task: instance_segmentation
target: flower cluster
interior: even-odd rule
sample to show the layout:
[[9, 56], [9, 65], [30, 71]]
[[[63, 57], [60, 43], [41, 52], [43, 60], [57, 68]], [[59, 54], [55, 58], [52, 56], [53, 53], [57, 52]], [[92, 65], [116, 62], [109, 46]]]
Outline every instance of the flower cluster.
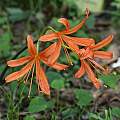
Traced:
[[110, 52], [100, 51], [101, 48], [107, 45], [112, 41], [114, 35], [110, 35], [98, 43], [96, 44], [94, 39], [90, 38], [82, 38], [70, 36], [68, 36], [76, 32], [80, 29], [82, 28], [89, 16], [89, 11], [90, 10], [86, 9], [86, 14], [84, 19], [77, 25], [72, 28], [71, 29], [70, 24], [68, 20], [64, 18], [59, 18], [58, 22], [64, 25], [65, 29], [60, 31], [52, 30], [52, 32], [39, 37], [39, 41], [43, 42], [52, 41], [55, 39], [58, 40], [44, 50], [40, 52], [38, 51], [33, 42], [32, 36], [28, 34], [27, 41], [28, 51], [29, 55], [25, 57], [20, 58], [16, 60], [11, 60], [7, 62], [8, 66], [13, 67], [22, 66], [20, 65], [26, 64], [22, 69], [9, 75], [5, 78], [6, 82], [10, 82], [20, 78], [24, 78], [21, 80], [25, 80], [26, 83], [30, 77], [30, 87], [29, 94], [30, 94], [32, 82], [34, 74], [35, 71], [36, 75], [36, 81], [38, 85], [38, 90], [48, 95], [50, 95], [50, 90], [47, 78], [46, 77], [44, 71], [41, 66], [41, 62], [57, 70], [64, 70], [69, 67], [69, 65], [65, 65], [63, 64], [57, 63], [58, 57], [59, 59], [61, 49], [63, 48], [69, 63], [72, 64], [68, 50], [68, 48], [72, 52], [77, 55], [80, 61], [81, 65], [80, 69], [75, 73], [75, 78], [79, 78], [83, 76], [86, 72], [87, 73], [89, 78], [98, 90], [101, 86], [101, 82], [96, 78], [95, 74], [92, 69], [93, 68], [98, 69], [104, 72], [106, 71], [104, 67], [103, 67], [95, 61], [96, 58], [107, 59], [111, 59], [112, 57], [112, 53]]

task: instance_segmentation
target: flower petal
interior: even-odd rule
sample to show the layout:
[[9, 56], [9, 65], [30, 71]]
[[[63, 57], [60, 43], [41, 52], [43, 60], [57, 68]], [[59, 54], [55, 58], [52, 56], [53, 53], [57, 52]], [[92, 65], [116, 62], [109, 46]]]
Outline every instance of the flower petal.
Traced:
[[58, 63], [54, 63], [51, 67], [57, 70], [64, 70], [70, 66]]
[[69, 37], [65, 36], [63, 36], [63, 39], [66, 43], [72, 50], [76, 52], [79, 51], [79, 47], [71, 41], [70, 41]]
[[46, 95], [50, 95], [50, 90], [47, 78], [46, 77], [44, 72], [40, 66], [40, 64], [38, 60], [36, 60], [36, 77], [38, 81], [38, 83], [43, 93], [48, 94]]
[[11, 60], [7, 62], [7, 65], [11, 67], [14, 67], [22, 65], [30, 61], [31, 60], [31, 56], [26, 56], [28, 57], [23, 57], [15, 60]]
[[61, 40], [59, 40], [56, 45], [56, 47], [54, 53], [52, 54], [51, 55], [48, 59], [48, 61], [49, 65], [53, 65], [56, 61], [58, 58], [60, 54], [61, 47], [62, 45]]
[[44, 42], [48, 41], [52, 41], [53, 39], [57, 39], [58, 37], [59, 36], [55, 33], [49, 33], [51, 34], [47, 34], [40, 37], [39, 40]]
[[30, 54], [30, 55], [34, 56], [37, 52], [36, 48], [33, 42], [33, 39], [31, 35], [28, 35], [27, 38], [28, 50], [28, 51]]
[[81, 60], [93, 57], [93, 50], [92, 52], [88, 46], [86, 49], [82, 48], [84, 49], [80, 49], [78, 53], [79, 57]]
[[42, 58], [42, 60], [41, 58], [42, 62], [51, 67], [57, 70], [64, 70], [70, 66], [66, 65], [58, 63], [57, 62], [52, 65], [49, 65], [49, 64], [46, 58]]
[[85, 60], [84, 63], [83, 62], [85, 69], [86, 73], [87, 73], [89, 78], [97, 89], [99, 89], [101, 87], [101, 83], [100, 82], [95, 76], [95, 75], [90, 67], [86, 62]]
[[88, 18], [89, 14], [89, 10], [87, 8], [86, 10], [86, 16], [85, 17], [79, 24], [65, 32], [65, 34], [71, 34], [76, 32], [80, 29], [82, 28], [82, 27], [85, 23]]
[[56, 42], [54, 43], [44, 50], [39, 53], [40, 56], [43, 57], [49, 57], [51, 54], [52, 56], [52, 54], [55, 50], [56, 46]]
[[62, 18], [58, 19], [58, 22], [63, 24], [66, 28], [68, 30], [70, 28], [70, 24], [68, 20], [65, 18]]
[[110, 35], [107, 37], [106, 38], [95, 45], [90, 47], [93, 49], [91, 50], [97, 50], [102, 48], [107, 45], [111, 42], [112, 42], [113, 36], [114, 35]]
[[24, 67], [20, 70], [9, 75], [5, 78], [6, 82], [10, 82], [15, 80], [23, 76], [27, 73], [29, 73], [27, 72], [31, 70], [34, 63], [34, 61], [32, 61], [29, 63]]
[[112, 59], [113, 55], [113, 53], [111, 52], [99, 51], [94, 51], [94, 56], [95, 58], [108, 59]]
[[79, 78], [83, 76], [85, 72], [84, 64], [83, 64], [81, 60], [81, 66], [79, 70], [75, 73], [75, 78]]
[[95, 41], [93, 39], [89, 38], [84, 38], [72, 37], [64, 36], [64, 39], [67, 40], [68, 40], [78, 45], [83, 46], [90, 46], [90, 45], [95, 43]]

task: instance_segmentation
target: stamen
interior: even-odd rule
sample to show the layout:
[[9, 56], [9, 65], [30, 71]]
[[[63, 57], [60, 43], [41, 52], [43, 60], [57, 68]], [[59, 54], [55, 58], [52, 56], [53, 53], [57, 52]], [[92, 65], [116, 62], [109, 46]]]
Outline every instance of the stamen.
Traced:
[[[26, 76], [25, 75], [23, 79], [25, 79], [24, 81], [24, 84], [26, 84], [28, 80], [31, 71], [30, 71], [26, 74]], [[26, 78], [26, 79], [25, 78]]]
[[41, 93], [42, 93], [44, 92], [40, 90], [40, 88], [39, 84], [37, 84], [38, 86], [38, 94]]
[[87, 60], [90, 65], [94, 68], [97, 73], [102, 74], [92, 63], [88, 60]]
[[32, 83], [34, 72], [35, 65], [33, 65], [32, 74], [30, 82], [30, 86], [28, 96], [29, 98], [30, 96], [32, 85]]
[[89, 58], [87, 59], [97, 67], [102, 70], [105, 71], [105, 69], [100, 65], [91, 58]]
[[[23, 80], [19, 79], [18, 80], [19, 83], [18, 86], [23, 82], [25, 83], [23, 84], [26, 84], [30, 74], [30, 70], [27, 74], [25, 74], [23, 78], [21, 79]], [[24, 85], [21, 91], [20, 95], [22, 95], [25, 87], [26, 86]], [[26, 78], [26, 79], [25, 80], [25, 78]]]
[[106, 88], [108, 88], [108, 86], [106, 85], [103, 86]]
[[73, 65], [72, 61], [69, 54], [67, 49], [64, 47], [63, 46], [64, 50], [68, 63], [71, 65]]
[[[28, 79], [30, 72], [29, 70], [29, 72], [25, 74], [22, 78], [18, 78], [17, 81], [18, 79], [19, 84], [23, 82], [24, 82], [25, 85], [27, 79]], [[24, 79], [27, 78], [26, 80]], [[21, 81], [21, 79], [22, 79], [22, 80]]]

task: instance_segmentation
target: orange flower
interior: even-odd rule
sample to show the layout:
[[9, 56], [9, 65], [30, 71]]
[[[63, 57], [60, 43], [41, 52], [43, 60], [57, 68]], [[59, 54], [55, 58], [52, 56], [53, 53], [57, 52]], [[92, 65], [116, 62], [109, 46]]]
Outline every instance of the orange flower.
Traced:
[[[12, 67], [16, 67], [24, 64], [27, 63], [22, 69], [9, 75], [5, 78], [6, 82], [10, 82], [20, 78], [23, 77], [23, 81], [25, 79], [27, 83], [28, 78], [29, 80], [30, 72], [32, 73], [30, 84], [29, 96], [30, 94], [32, 83], [32, 81], [34, 73], [34, 69], [36, 68], [36, 79], [38, 84], [38, 88], [40, 91], [40, 88], [42, 92], [48, 95], [50, 95], [50, 90], [48, 82], [44, 72], [40, 65], [40, 61], [41, 61], [46, 64], [48, 65], [47, 61], [47, 57], [53, 52], [52, 48], [54, 49], [56, 45], [57, 44], [54, 44], [49, 47], [43, 51], [39, 53], [38, 53], [36, 48], [34, 44], [33, 43], [32, 36], [28, 35], [27, 40], [28, 51], [29, 55], [25, 57], [20, 58], [16, 60], [11, 60], [7, 62], [8, 66]], [[50, 67], [52, 67], [58, 70], [63, 70], [68, 67], [67, 65], [59, 64], [60, 63], [55, 63], [55, 64]]]
[[75, 77], [78, 78], [79, 78], [85, 74], [85, 72], [87, 73], [89, 78], [93, 83], [94, 85], [97, 89], [100, 88], [101, 84], [99, 80], [96, 77], [94, 73], [89, 65], [93, 66], [92, 67], [97, 69], [98, 68], [104, 71], [106, 70], [94, 60], [94, 58], [109, 59], [113, 58], [112, 57], [112, 53], [111, 52], [99, 51], [97, 51], [111, 42], [113, 38], [113, 35], [110, 35], [103, 40], [95, 45], [92, 45], [90, 46], [79, 50], [77, 53], [81, 62], [81, 66], [79, 70], [76, 72]]
[[[72, 28], [70, 28], [70, 24], [68, 20], [64, 18], [61, 18], [57, 21], [63, 24], [66, 28], [65, 30], [59, 31], [55, 31], [51, 33], [44, 35], [39, 38], [39, 40], [44, 42], [48, 41], [52, 41], [54, 39], [58, 39], [55, 50], [54, 49], [54, 54], [51, 55], [48, 60], [49, 63], [52, 64], [56, 61], [60, 54], [61, 46], [67, 44], [71, 49], [75, 51], [80, 49], [78, 47], [77, 45], [86, 46], [88, 46], [94, 42], [94, 40], [89, 38], [85, 38], [71, 37], [67, 36], [67, 35], [77, 32], [85, 23], [88, 18], [89, 12], [87, 8], [86, 10], [86, 15], [84, 19], [83, 18], [82, 22]], [[67, 55], [69, 55], [66, 48], [64, 48], [65, 53], [68, 58], [70, 57]]]

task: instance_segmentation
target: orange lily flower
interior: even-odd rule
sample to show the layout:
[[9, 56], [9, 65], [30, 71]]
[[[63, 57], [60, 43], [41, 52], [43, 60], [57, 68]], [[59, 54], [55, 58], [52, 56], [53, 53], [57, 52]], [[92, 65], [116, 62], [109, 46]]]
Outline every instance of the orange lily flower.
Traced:
[[96, 88], [99, 89], [101, 85], [100, 81], [97, 79], [95, 75], [90, 66], [91, 65], [92, 67], [97, 69], [98, 67], [101, 70], [105, 71], [105, 69], [99, 64], [94, 60], [94, 58], [109, 59], [113, 58], [112, 57], [112, 52], [98, 51], [100, 49], [108, 44], [112, 41], [113, 37], [113, 35], [110, 35], [103, 40], [95, 45], [92, 45], [90, 46], [79, 50], [77, 53], [81, 62], [81, 66], [79, 70], [76, 72], [75, 77], [75, 78], [79, 78], [85, 74], [85, 72], [87, 73], [89, 78], [93, 83]]
[[[51, 41], [55, 39], [58, 39], [56, 46], [56, 48], [54, 50], [54, 54], [51, 55], [48, 60], [49, 63], [52, 64], [57, 60], [60, 54], [61, 46], [67, 44], [68, 45], [70, 49], [75, 50], [73, 51], [79, 50], [78, 46], [77, 45], [85, 46], [89, 46], [90, 44], [94, 43], [94, 40], [89, 38], [85, 38], [71, 37], [67, 36], [67, 35], [77, 32], [85, 23], [88, 18], [89, 14], [89, 12], [87, 8], [86, 10], [86, 14], [85, 18], [81, 21], [82, 22], [72, 28], [70, 28], [70, 24], [68, 20], [64, 18], [61, 18], [57, 21], [60, 23], [64, 25], [66, 29], [61, 31], [55, 31], [51, 33], [44, 35], [39, 38], [39, 40], [44, 42], [49, 41]], [[69, 55], [66, 48], [63, 46], [64, 48], [65, 53], [67, 57], [68, 59], [69, 57]]]
[[[11, 60], [7, 62], [8, 66], [12, 67], [16, 67], [24, 64], [27, 63], [22, 69], [7, 76], [5, 79], [7, 83], [13, 81], [22, 77], [23, 77], [23, 81], [25, 79], [26, 83], [29, 78], [30, 74], [31, 71], [32, 75], [30, 83], [30, 87], [29, 94], [30, 95], [32, 83], [32, 81], [34, 73], [34, 69], [36, 68], [36, 78], [38, 85], [38, 90], [42, 89], [41, 90], [42, 92], [48, 95], [50, 95], [50, 90], [47, 78], [46, 77], [44, 71], [41, 67], [40, 65], [40, 61], [41, 61], [46, 64], [48, 65], [47, 60], [48, 56], [53, 52], [52, 49], [53, 47], [54, 49], [56, 44], [54, 44], [50, 46], [46, 49], [43, 51], [39, 53], [38, 53], [36, 48], [33, 42], [32, 36], [28, 35], [27, 40], [28, 51], [29, 55], [25, 57], [20, 58], [16, 60]], [[51, 66], [52, 67], [58, 70], [63, 70], [68, 67], [67, 65], [59, 64], [60, 63], [56, 63]]]

